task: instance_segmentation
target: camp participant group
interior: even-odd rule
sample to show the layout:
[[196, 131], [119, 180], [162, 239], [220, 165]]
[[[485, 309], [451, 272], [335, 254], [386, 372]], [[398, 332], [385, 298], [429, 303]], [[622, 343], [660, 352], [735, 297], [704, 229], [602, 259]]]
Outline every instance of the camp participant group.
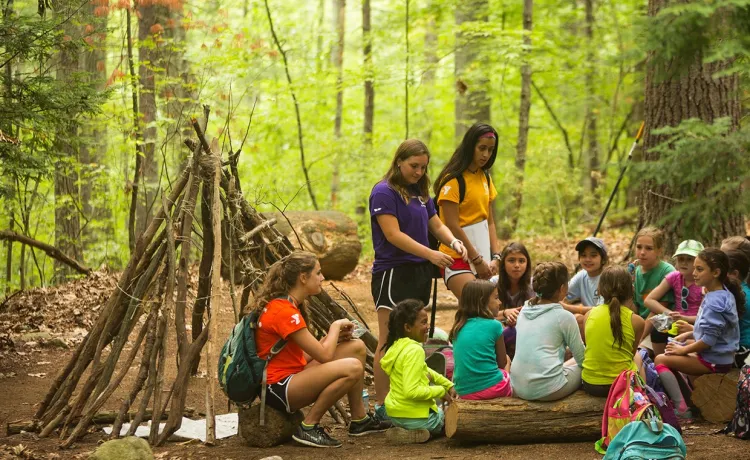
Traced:
[[[635, 236], [635, 260], [626, 267], [611, 263], [605, 241], [591, 236], [575, 244], [581, 270], [572, 275], [562, 262], [532, 263], [532, 255], [520, 241], [501, 246], [496, 235], [492, 203], [498, 195], [489, 172], [497, 156], [498, 132], [487, 124], [478, 123], [469, 128], [455, 152], [433, 182], [426, 174], [431, 156], [426, 144], [412, 138], [400, 144], [382, 180], [373, 186], [369, 199], [374, 257], [370, 287], [378, 321], [378, 343], [374, 361], [374, 411], [362, 401], [366, 346], [353, 336], [354, 324], [347, 320], [336, 320], [321, 341], [306, 328], [304, 300], [321, 292], [323, 277], [315, 255], [300, 250], [272, 266], [253, 306], [260, 314], [256, 340], [259, 357], [266, 358], [280, 338], [288, 344], [267, 363], [266, 404], [289, 414], [311, 405], [292, 437], [297, 443], [315, 447], [338, 447], [342, 445], [320, 422], [327, 409], [346, 395], [351, 415], [348, 436], [362, 436], [383, 431], [392, 443], [422, 443], [444, 434], [443, 406], [457, 399], [482, 400], [513, 397], [537, 401], [560, 401], [580, 389], [594, 396], [606, 396], [622, 371], [638, 371], [645, 380], [657, 380], [674, 405], [675, 414], [682, 421], [693, 418], [682, 377], [725, 372], [742, 365], [750, 351], [750, 286], [750, 241], [742, 235], [725, 239], [720, 248], [708, 248], [686, 235], [673, 254], [665, 254], [665, 236], [659, 228], [643, 227]], [[430, 295], [434, 277], [439, 277], [459, 301], [453, 325], [448, 334], [454, 363], [450, 380], [445, 369], [427, 365], [424, 345], [430, 328]]]

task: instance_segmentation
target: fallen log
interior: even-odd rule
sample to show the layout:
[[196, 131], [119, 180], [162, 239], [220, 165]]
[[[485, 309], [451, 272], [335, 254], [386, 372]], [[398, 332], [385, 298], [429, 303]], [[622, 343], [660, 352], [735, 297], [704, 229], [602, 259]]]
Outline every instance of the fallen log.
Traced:
[[445, 426], [447, 436], [460, 441], [494, 443], [517, 444], [552, 442], [592, 441], [601, 438], [602, 415], [606, 399], [591, 396], [579, 390], [569, 397], [562, 400], [550, 402], [527, 401], [516, 398], [504, 398], [482, 401], [457, 400], [446, 409]]
[[715, 423], [725, 423], [732, 419], [736, 407], [737, 385], [739, 378], [739, 369], [734, 369], [726, 374], [709, 374], [698, 377], [694, 382], [694, 388], [691, 397], [692, 402], [700, 411], [702, 417], [708, 421]]
[[[29, 420], [17, 420], [6, 423], [6, 436], [18, 434], [23, 431], [28, 432], [39, 432], [41, 428], [39, 421]], [[119, 411], [104, 411], [96, 414], [92, 419], [92, 424], [99, 425], [112, 424], [117, 417]], [[183, 412], [183, 416], [190, 418], [195, 416], [195, 409], [188, 407]], [[151, 410], [147, 410], [143, 417], [143, 421], [151, 420], [152, 416]], [[136, 411], [130, 411], [126, 420], [130, 420], [136, 416]], [[162, 413], [160, 419], [163, 420], [168, 417], [169, 413]], [[74, 419], [73, 422], [77, 423], [80, 419]]]
[[354, 269], [358, 262], [362, 247], [357, 234], [357, 224], [344, 213], [336, 211], [288, 211], [283, 214], [279, 213], [268, 213], [267, 216], [277, 218], [276, 229], [288, 238], [296, 248], [312, 252], [318, 256], [323, 274], [329, 280], [340, 280]]

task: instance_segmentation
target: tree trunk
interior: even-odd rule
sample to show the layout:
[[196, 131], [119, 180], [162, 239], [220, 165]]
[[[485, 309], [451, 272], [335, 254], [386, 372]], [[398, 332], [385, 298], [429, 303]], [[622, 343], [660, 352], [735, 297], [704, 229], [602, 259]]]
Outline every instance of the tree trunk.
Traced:
[[456, 400], [446, 410], [445, 422], [446, 436], [461, 441], [491, 443], [524, 444], [553, 442], [593, 441], [601, 436], [602, 413], [607, 400], [588, 395], [581, 390], [562, 400], [551, 402], [539, 402], [527, 401], [516, 398], [503, 398], [481, 401]]
[[[77, 153], [74, 143], [78, 135], [77, 113], [71, 113], [66, 120], [61, 120], [56, 135], [55, 144], [60, 156], [55, 165], [54, 185], [55, 205], [55, 246], [65, 254], [83, 263], [83, 252], [81, 243], [79, 207], [80, 197], [78, 188]], [[79, 70], [79, 58], [77, 50], [71, 46], [63, 46], [60, 51], [57, 78], [63, 82], [71, 81], [73, 74]], [[67, 20], [61, 26], [61, 32], [65, 35], [71, 37], [71, 42], [80, 37], [80, 32], [74, 24], [75, 20]], [[60, 281], [72, 273], [69, 266], [55, 261], [55, 280]], [[74, 13], [72, 4], [65, 2], [57, 8], [57, 13], [60, 18], [65, 18]]]
[[[3, 98], [9, 108], [12, 104], [12, 93], [13, 89], [12, 80], [12, 60], [8, 60], [5, 65], [4, 73], [5, 71], [3, 90]], [[10, 292], [12, 281], [12, 266], [13, 242], [8, 240], [6, 250], [6, 271], [5, 275], [6, 279], [5, 292]], [[2, 12], [4, 22], [8, 21], [14, 12], [14, 0], [7, 0]], [[13, 137], [13, 126], [10, 122], [10, 117], [7, 120], [0, 120], [0, 132]], [[10, 210], [9, 227], [12, 232], [14, 224], [13, 211]], [[17, 189], [15, 193], [21, 193]], [[15, 188], [12, 184], [11, 188]]]
[[701, 416], [708, 421], [714, 423], [725, 423], [731, 420], [734, 414], [737, 403], [737, 399], [739, 374], [739, 370], [733, 368], [728, 374], [709, 374], [698, 377], [694, 382], [694, 388], [691, 397], [691, 401], [700, 411]]
[[155, 69], [160, 63], [160, 52], [158, 44], [162, 40], [161, 33], [163, 27], [158, 21], [164, 14], [164, 8], [154, 3], [138, 6], [139, 78], [140, 87], [139, 104], [143, 137], [143, 156], [141, 166], [140, 196], [137, 203], [136, 216], [136, 238], [145, 230], [151, 217], [158, 179], [155, 152], [155, 146], [157, 134], [156, 122], [156, 73]]
[[286, 211], [285, 216], [280, 213], [268, 213], [267, 216], [276, 218], [276, 229], [288, 238], [296, 248], [306, 250], [314, 253], [318, 256], [323, 274], [328, 279], [339, 280], [356, 268], [361, 251], [361, 244], [357, 235], [357, 224], [344, 213], [335, 211]]
[[531, 89], [531, 76], [532, 72], [530, 63], [531, 41], [531, 35], [533, 27], [533, 0], [524, 0], [523, 14], [524, 44], [524, 61], [521, 68], [521, 88], [519, 114], [519, 128], [515, 159], [516, 177], [513, 193], [514, 205], [511, 217], [511, 232], [516, 231], [523, 198], [523, 188], [528, 138]]
[[435, 90], [434, 85], [439, 58], [437, 54], [438, 44], [438, 19], [441, 12], [437, 1], [433, 0], [428, 3], [426, 10], [427, 20], [424, 37], [424, 50], [423, 55], [425, 68], [420, 85], [424, 93], [424, 97], [422, 105], [427, 116], [423, 124], [423, 129], [421, 133], [420, 138], [426, 145], [430, 145], [432, 135], [434, 127], [430, 119], [435, 109]]
[[586, 68], [585, 82], [587, 99], [586, 106], [586, 118], [587, 122], [586, 133], [587, 139], [588, 175], [588, 188], [591, 195], [598, 203], [598, 189], [601, 177], [597, 128], [597, 112], [593, 109], [596, 102], [596, 48], [601, 45], [594, 42], [594, 27], [595, 23], [594, 10], [594, 0], [585, 0], [585, 31], [587, 39]]
[[[739, 75], [735, 75], [718, 78], [712, 76], [730, 67], [728, 62], [702, 63], [702, 55], [697, 55], [684, 73], [664, 78], [659, 76], [669, 72], [669, 68], [657, 67], [653, 56], [649, 56], [645, 84], [645, 132], [643, 141], [644, 161], [656, 160], [659, 154], [649, 151], [665, 139], [661, 136], [654, 135], [653, 131], [664, 126], [675, 126], [688, 118], [697, 118], [709, 123], [721, 117], [731, 118], [733, 130], [739, 127], [741, 110], [739, 95]], [[688, 190], [672, 190], [668, 187], [654, 183], [646, 183], [641, 187], [639, 201], [639, 226], [658, 225], [666, 232], [665, 254], [671, 254], [679, 241], [692, 233], [680, 219], [664, 225], [660, 221], [677, 204], [675, 200], [703, 193], [714, 183], [697, 183]], [[738, 213], [712, 222], [713, 234], [711, 241], [702, 241], [707, 246], [719, 246], [722, 238], [745, 233], [743, 217]], [[670, 2], [666, 0], [649, 0], [649, 15], [654, 16]]]
[[473, 65], [478, 58], [486, 39], [475, 39], [468, 43], [468, 35], [461, 30], [462, 25], [469, 22], [476, 22], [487, 23], [488, 19], [489, 4], [488, 0], [467, 0], [457, 4], [455, 12], [455, 21], [458, 28], [456, 35], [456, 47], [454, 72], [456, 80], [455, 113], [455, 136], [457, 140], [461, 139], [468, 128], [477, 121], [490, 122], [490, 114], [491, 102], [488, 94], [489, 80], [483, 66]]
[[373, 78], [372, 55], [371, 15], [370, 0], [363, 0], [362, 8], [363, 56], [364, 54], [363, 63], [365, 73], [364, 92], [365, 96], [364, 109], [364, 120], [363, 127], [364, 141], [366, 148], [371, 148], [372, 144], [372, 139], [374, 119], [374, 99], [375, 95]]
[[335, 20], [335, 26], [337, 37], [335, 48], [332, 55], [333, 64], [336, 69], [336, 103], [334, 127], [334, 137], [335, 153], [333, 156], [333, 167], [331, 183], [331, 192], [330, 201], [332, 209], [336, 209], [338, 202], [338, 196], [340, 184], [341, 140], [341, 131], [343, 111], [343, 65], [345, 37], [346, 0], [334, 0], [336, 13]]

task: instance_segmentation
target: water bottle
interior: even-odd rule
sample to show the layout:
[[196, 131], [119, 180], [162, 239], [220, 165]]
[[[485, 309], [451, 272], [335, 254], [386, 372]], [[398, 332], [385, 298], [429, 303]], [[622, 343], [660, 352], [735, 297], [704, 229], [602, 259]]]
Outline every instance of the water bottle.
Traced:
[[364, 404], [365, 411], [369, 413], [369, 394], [367, 389], [363, 389], [362, 394], [363, 406]]

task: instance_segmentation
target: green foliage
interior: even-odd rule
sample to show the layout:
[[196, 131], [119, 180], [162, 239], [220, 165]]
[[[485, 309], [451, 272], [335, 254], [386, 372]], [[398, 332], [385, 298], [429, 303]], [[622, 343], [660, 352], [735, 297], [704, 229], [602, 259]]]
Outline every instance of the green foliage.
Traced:
[[746, 215], [750, 210], [750, 191], [741, 184], [750, 174], [750, 128], [746, 127], [732, 131], [729, 118], [721, 118], [710, 124], [697, 119], [684, 120], [679, 126], [662, 128], [654, 133], [665, 137], [663, 141], [652, 150], [660, 155], [657, 160], [637, 164], [633, 170], [637, 186], [645, 187], [654, 184], [667, 186], [679, 198], [665, 197], [675, 202], [670, 212], [662, 217], [661, 224], [680, 222], [681, 227], [693, 230], [695, 238], [711, 241], [714, 224], [730, 215]]

